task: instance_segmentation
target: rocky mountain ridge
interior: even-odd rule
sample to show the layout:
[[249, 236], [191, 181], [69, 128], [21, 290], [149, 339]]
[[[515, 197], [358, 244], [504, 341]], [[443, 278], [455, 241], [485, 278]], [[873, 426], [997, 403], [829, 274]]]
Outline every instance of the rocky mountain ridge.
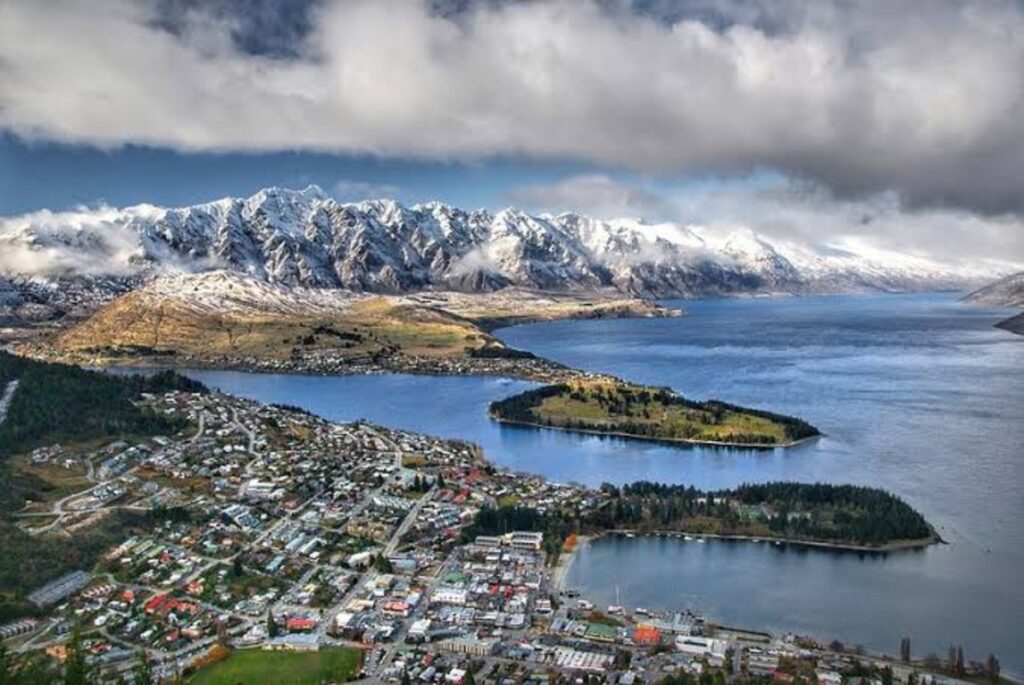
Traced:
[[875, 251], [856, 252], [770, 240], [746, 228], [724, 231], [672, 223], [650, 224], [635, 219], [599, 220], [576, 214], [532, 215], [511, 208], [497, 212], [466, 210], [436, 202], [407, 207], [391, 200], [339, 203], [313, 185], [303, 190], [265, 189], [247, 198], [227, 198], [194, 206], [167, 209], [146, 205], [59, 213], [41, 212], [0, 220], [0, 275], [3, 304], [8, 309], [25, 300], [45, 300], [47, 291], [59, 300], [57, 281], [84, 283], [99, 291], [122, 291], [165, 271], [233, 270], [273, 284], [391, 294], [430, 290], [490, 292], [510, 286], [557, 291], [614, 290], [624, 294], [661, 298], [709, 295], [887, 291], [955, 289], [983, 279], [983, 274], [952, 268], [922, 258]]

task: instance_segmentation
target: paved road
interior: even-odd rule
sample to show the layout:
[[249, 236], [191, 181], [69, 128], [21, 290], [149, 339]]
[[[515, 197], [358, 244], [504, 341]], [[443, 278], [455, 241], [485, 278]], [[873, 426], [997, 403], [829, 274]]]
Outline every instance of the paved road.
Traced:
[[0, 424], [2, 424], [6, 417], [9, 407], [19, 383], [18, 379], [8, 382], [3, 393], [0, 397]]
[[[255, 454], [255, 449], [254, 449], [256, 438], [255, 432], [246, 427], [238, 418], [238, 412], [237, 408], [233, 407], [231, 409], [233, 422], [234, 426], [248, 436], [248, 444], [247, 449], [250, 454]], [[197, 436], [202, 434], [200, 431]]]

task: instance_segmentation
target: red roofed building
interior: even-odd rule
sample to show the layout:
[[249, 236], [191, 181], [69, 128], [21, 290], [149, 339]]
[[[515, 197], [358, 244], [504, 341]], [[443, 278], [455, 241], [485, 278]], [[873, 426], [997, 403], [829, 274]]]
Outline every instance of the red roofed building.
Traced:
[[642, 623], [638, 624], [633, 634], [633, 640], [636, 645], [651, 646], [659, 644], [662, 636], [660, 630], [649, 624]]
[[300, 631], [307, 631], [315, 629], [317, 624], [316, 620], [311, 618], [299, 617], [288, 618], [286, 625], [286, 629], [291, 632]]
[[150, 614], [160, 612], [164, 605], [168, 600], [169, 598], [167, 594], [162, 594], [153, 597], [145, 603], [144, 608], [145, 613]]
[[408, 616], [410, 612], [410, 607], [406, 602], [398, 601], [391, 601], [384, 604], [382, 608], [383, 614], [390, 615]]

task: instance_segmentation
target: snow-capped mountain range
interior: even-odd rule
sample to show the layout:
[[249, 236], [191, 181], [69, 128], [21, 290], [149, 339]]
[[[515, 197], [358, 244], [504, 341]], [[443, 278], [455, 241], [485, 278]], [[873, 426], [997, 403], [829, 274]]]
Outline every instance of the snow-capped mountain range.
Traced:
[[296, 286], [390, 293], [434, 289], [486, 292], [512, 285], [549, 290], [589, 290], [609, 288], [625, 293], [653, 296], [915, 290], [957, 288], [999, 275], [949, 267], [923, 258], [873, 250], [854, 251], [770, 240], [746, 228], [724, 231], [672, 223], [650, 224], [635, 219], [599, 220], [576, 214], [531, 215], [511, 208], [497, 212], [468, 211], [437, 202], [407, 207], [393, 201], [337, 202], [314, 186], [301, 190], [265, 189], [245, 199], [227, 198], [199, 205], [170, 209], [146, 205], [55, 213], [44, 211], [0, 220], [0, 278], [0, 291], [9, 292], [13, 284], [47, 284], [55, 280], [139, 280], [168, 270], [199, 271], [228, 268], [268, 282]]

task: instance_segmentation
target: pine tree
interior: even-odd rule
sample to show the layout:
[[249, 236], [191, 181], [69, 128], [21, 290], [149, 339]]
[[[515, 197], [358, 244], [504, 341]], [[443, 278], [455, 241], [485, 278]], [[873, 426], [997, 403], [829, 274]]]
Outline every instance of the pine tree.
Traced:
[[132, 681], [132, 685], [153, 685], [155, 681], [153, 673], [152, 665], [145, 651], [143, 651], [140, 658], [140, 663], [134, 674]]
[[223, 647], [228, 647], [228, 634], [226, 621], [217, 618], [215, 621], [217, 643]]
[[393, 572], [393, 567], [389, 559], [382, 554], [378, 554], [375, 559], [374, 565], [377, 571], [382, 574], [389, 574]]
[[82, 642], [80, 629], [76, 626], [73, 631], [67, 647], [67, 654], [64, 666], [64, 676], [63, 681], [64, 685], [88, 685], [91, 681], [91, 670], [87, 661], [87, 654]]
[[278, 629], [277, 624], [273, 616], [272, 611], [268, 609], [266, 620], [267, 622], [267, 632], [268, 636], [272, 638], [278, 636]]
[[901, 661], [908, 664], [911, 660], [911, 641], [909, 636], [906, 636], [901, 639], [900, 648], [900, 653]]
[[13, 668], [10, 657], [4, 644], [0, 641], [0, 685], [9, 685], [13, 683]]
[[993, 654], [989, 654], [986, 659], [985, 664], [985, 668], [986, 674], [991, 682], [998, 683], [1000, 679], [1000, 665], [998, 659]]

